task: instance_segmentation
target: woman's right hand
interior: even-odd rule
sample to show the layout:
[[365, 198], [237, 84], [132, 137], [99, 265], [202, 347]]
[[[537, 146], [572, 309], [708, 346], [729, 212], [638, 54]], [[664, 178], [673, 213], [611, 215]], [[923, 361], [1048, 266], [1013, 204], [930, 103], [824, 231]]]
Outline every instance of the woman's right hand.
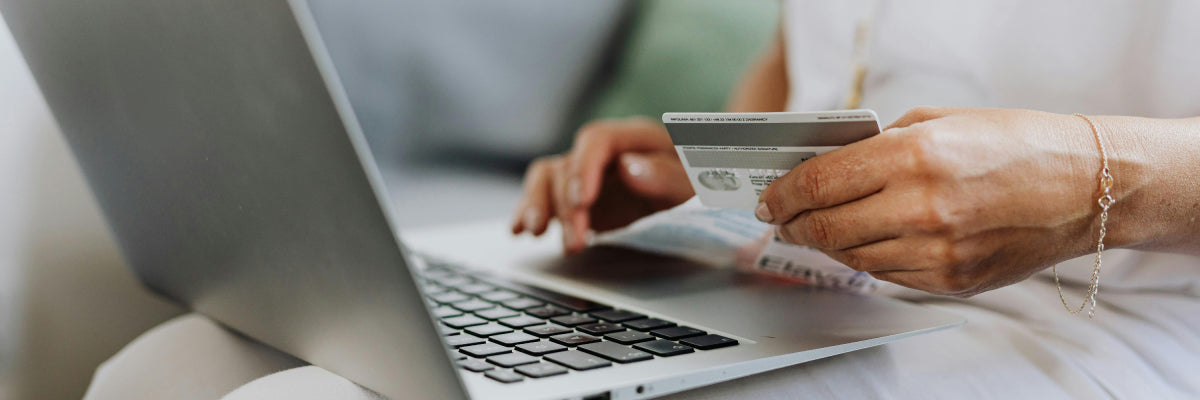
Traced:
[[623, 227], [642, 217], [680, 204], [694, 195], [681, 162], [663, 125], [645, 117], [592, 122], [580, 129], [572, 149], [565, 154], [540, 158], [532, 163], [525, 176], [523, 196], [515, 212], [512, 233], [519, 234], [526, 231], [537, 237], [545, 232], [551, 220], [557, 219], [562, 226], [564, 252], [579, 252], [586, 244], [586, 238], [590, 231], [604, 231]]

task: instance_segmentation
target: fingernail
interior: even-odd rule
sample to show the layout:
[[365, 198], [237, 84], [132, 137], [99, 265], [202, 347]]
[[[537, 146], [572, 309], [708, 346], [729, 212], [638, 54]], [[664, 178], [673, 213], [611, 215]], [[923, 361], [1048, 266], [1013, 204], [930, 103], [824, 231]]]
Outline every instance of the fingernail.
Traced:
[[648, 172], [648, 166], [645, 160], [640, 157], [630, 155], [625, 158], [626, 162], [626, 167], [627, 173], [631, 176], [640, 178], [645, 176]]
[[569, 203], [573, 205], [577, 205], [581, 203], [581, 186], [578, 178], [572, 178], [568, 181], [567, 188], [567, 194]]
[[757, 219], [763, 222], [769, 223], [773, 221], [774, 219], [770, 212], [770, 211], [765, 202], [759, 202], [756, 207], [754, 212]]
[[524, 221], [524, 226], [526, 230], [534, 230], [540, 220], [540, 213], [535, 209], [530, 208], [526, 210], [523, 217]]

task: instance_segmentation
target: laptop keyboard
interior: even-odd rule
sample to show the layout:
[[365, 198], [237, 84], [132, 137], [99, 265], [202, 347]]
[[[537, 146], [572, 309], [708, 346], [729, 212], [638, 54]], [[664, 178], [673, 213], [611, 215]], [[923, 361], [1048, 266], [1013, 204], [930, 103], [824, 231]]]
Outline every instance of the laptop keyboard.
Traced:
[[635, 363], [738, 345], [737, 340], [658, 318], [652, 318], [632, 311], [615, 309], [607, 305], [539, 288], [509, 282], [485, 281], [460, 272], [452, 266], [432, 263], [423, 273], [421, 283], [434, 316], [440, 320], [445, 343], [452, 351], [458, 365], [465, 370], [482, 374], [498, 382], [508, 383], [612, 367], [621, 364]]

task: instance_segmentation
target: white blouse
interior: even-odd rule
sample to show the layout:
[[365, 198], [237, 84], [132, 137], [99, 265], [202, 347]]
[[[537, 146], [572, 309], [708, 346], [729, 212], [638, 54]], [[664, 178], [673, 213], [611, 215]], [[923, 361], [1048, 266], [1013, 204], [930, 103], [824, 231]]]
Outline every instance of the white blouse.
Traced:
[[855, 29], [863, 18], [870, 18], [862, 107], [876, 109], [885, 124], [917, 105], [1023, 108], [1062, 113], [1110, 114], [1155, 117], [1200, 116], [1200, 2], [1187, 0], [1125, 1], [1064, 0], [1060, 1], [1011, 0], [983, 1], [796, 0], [783, 3], [784, 25], [792, 97], [789, 110], [824, 110], [842, 107], [845, 96], [851, 90]]
[[[783, 16], [790, 89], [789, 110], [825, 110], [842, 108], [852, 89], [857, 62], [866, 67], [860, 107], [877, 110], [884, 126], [917, 105], [1038, 109], [1049, 112], [1170, 117], [1200, 116], [1200, 1], [972, 0], [968, 1], [892, 0], [784, 1]], [[969, 318], [967, 326], [941, 334], [893, 343], [883, 355], [855, 353], [831, 364], [804, 367], [807, 376], [822, 378], [822, 382], [794, 381], [792, 389], [804, 392], [826, 388], [822, 398], [884, 397], [967, 398], [1200, 398], [1200, 291], [1200, 258], [1112, 249], [1106, 253], [1095, 320], [1070, 315], [1063, 309], [1048, 271], [1026, 281], [965, 300], [944, 298], [893, 288], [892, 295], [953, 310]], [[1069, 302], [1078, 306], [1092, 268], [1090, 256], [1059, 264]], [[865, 42], [865, 57], [855, 58], [856, 29], [864, 18], [871, 20]]]

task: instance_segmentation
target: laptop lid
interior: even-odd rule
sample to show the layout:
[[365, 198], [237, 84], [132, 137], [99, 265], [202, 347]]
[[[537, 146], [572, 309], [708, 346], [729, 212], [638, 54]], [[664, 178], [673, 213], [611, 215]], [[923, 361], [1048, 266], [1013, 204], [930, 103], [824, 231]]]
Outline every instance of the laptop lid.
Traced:
[[442, 399], [467, 397], [411, 275], [388, 214], [378, 175], [304, 1], [184, 0], [0, 0], [0, 9], [111, 226], [130, 266], [147, 286], [245, 334], [392, 397]]

